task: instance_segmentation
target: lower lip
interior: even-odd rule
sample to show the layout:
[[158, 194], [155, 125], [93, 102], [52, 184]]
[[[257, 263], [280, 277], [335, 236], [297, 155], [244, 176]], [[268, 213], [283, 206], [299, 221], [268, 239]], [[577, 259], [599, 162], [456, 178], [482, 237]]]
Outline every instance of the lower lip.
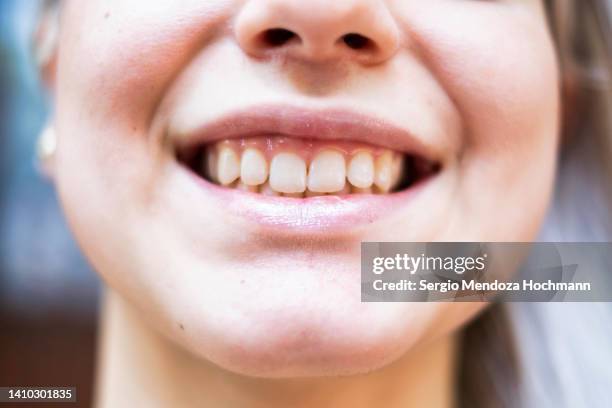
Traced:
[[190, 170], [184, 168], [200, 187], [204, 189], [208, 196], [218, 200], [227, 211], [249, 222], [254, 223], [266, 228], [292, 232], [319, 233], [347, 233], [354, 229], [372, 224], [386, 217], [411, 202], [432, 180], [435, 176], [426, 179], [401, 192], [381, 195], [357, 194], [338, 196], [321, 196], [306, 198], [296, 198], [267, 196], [219, 186], [205, 180]]

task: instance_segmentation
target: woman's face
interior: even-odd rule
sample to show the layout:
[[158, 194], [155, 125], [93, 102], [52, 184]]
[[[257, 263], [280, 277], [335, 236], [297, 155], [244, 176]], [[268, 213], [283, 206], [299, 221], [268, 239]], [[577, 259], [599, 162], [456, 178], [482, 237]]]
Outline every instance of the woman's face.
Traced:
[[480, 309], [483, 304], [393, 303], [360, 303], [360, 242], [365, 241], [529, 241], [537, 232], [549, 200], [555, 165], [559, 97], [556, 61], [541, 0], [362, 0], [184, 0], [178, 1], [68, 0], [64, 8], [57, 69], [55, 125], [58, 137], [55, 178], [69, 222], [88, 258], [110, 287], [134, 304], [151, 324], [190, 351], [227, 369], [258, 376], [349, 374], [367, 371], [391, 362], [417, 344], [452, 331]]

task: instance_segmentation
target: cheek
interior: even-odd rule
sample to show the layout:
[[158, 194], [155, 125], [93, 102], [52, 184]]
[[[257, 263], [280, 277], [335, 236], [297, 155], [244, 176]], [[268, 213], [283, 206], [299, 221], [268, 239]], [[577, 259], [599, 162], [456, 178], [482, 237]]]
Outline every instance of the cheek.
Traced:
[[109, 212], [104, 208], [116, 210], [120, 214], [139, 204], [145, 205], [164, 160], [156, 160], [164, 153], [158, 139], [162, 131], [153, 119], [158, 116], [159, 103], [173, 79], [214, 33], [227, 2], [183, 0], [178, 8], [175, 2], [164, 0], [149, 0], [145, 8], [141, 2], [113, 0], [67, 1], [63, 10], [57, 77], [59, 93], [56, 102], [56, 125], [59, 137], [57, 180], [63, 190], [75, 190], [66, 193], [67, 199], [74, 197], [85, 198], [90, 201], [87, 210], [92, 214]]
[[[537, 2], [479, 3], [438, 1], [435, 6], [421, 8], [414, 22], [405, 21], [412, 31], [412, 45], [449, 95], [463, 120], [463, 148], [457, 164], [461, 180], [456, 202], [464, 220], [472, 214], [471, 225], [476, 225], [472, 234], [476, 240], [494, 237], [498, 239], [531, 239], [547, 207], [554, 180], [558, 139], [559, 90], [558, 67], [553, 45], [547, 29], [544, 15]], [[529, 201], [530, 212], [526, 213], [523, 206]]]
[[[435, 74], [463, 116], [465, 123], [465, 137], [473, 144], [503, 144], [505, 148], [519, 145], [527, 139], [531, 139], [529, 133], [555, 130], [558, 107], [558, 68], [553, 44], [547, 30], [545, 18], [535, 1], [517, 5], [491, 4], [454, 5], [441, 0], [445, 16], [421, 16], [412, 26], [414, 45], [422, 54], [424, 61]], [[430, 13], [443, 13], [442, 6], [423, 9]]]
[[59, 59], [58, 88], [62, 90], [60, 103], [66, 101], [79, 103], [74, 109], [86, 114], [91, 126], [103, 126], [109, 134], [144, 133], [149, 131], [161, 98], [174, 78], [214, 34], [218, 24], [226, 11], [224, 1], [203, 2], [192, 0], [183, 0], [180, 8], [173, 2], [162, 0], [148, 1], [145, 7], [139, 2], [113, 0], [85, 2], [75, 1], [68, 2], [63, 15], [64, 21]]

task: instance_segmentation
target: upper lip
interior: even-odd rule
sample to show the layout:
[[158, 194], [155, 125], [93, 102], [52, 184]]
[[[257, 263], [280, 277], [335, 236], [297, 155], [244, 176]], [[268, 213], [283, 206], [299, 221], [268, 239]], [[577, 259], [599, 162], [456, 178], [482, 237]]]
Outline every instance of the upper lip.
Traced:
[[170, 126], [169, 133], [173, 143], [178, 149], [182, 149], [226, 139], [263, 136], [283, 136], [331, 141], [335, 140], [359, 142], [385, 147], [401, 152], [420, 156], [431, 161], [442, 161], [442, 153], [438, 146], [428, 143], [427, 139], [413, 133], [409, 130], [372, 116], [347, 110], [337, 109], [314, 110], [288, 106], [269, 105], [246, 108], [226, 114], [194, 128], [177, 131]]

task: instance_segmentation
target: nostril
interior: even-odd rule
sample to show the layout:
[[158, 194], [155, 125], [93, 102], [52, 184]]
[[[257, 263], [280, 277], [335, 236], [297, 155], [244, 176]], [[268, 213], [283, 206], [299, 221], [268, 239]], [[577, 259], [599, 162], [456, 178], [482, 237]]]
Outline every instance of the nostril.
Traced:
[[364, 36], [356, 33], [350, 33], [342, 36], [342, 41], [350, 48], [356, 50], [361, 50], [373, 47], [373, 44], [371, 40]]
[[275, 28], [273, 29], [269, 29], [263, 32], [261, 37], [263, 42], [267, 45], [277, 47], [284, 45], [295, 38], [297, 38], [297, 34], [289, 30], [281, 28]]

